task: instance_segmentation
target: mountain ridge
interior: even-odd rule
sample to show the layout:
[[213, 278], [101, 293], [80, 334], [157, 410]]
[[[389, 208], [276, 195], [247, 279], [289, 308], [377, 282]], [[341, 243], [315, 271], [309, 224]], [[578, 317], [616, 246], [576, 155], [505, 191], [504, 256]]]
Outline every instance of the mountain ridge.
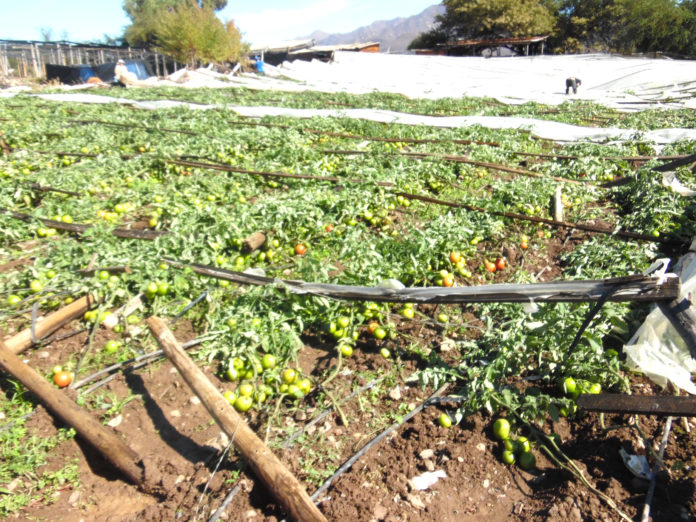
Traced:
[[380, 41], [380, 52], [401, 52], [406, 50], [410, 42], [423, 32], [430, 30], [435, 25], [435, 17], [439, 14], [443, 14], [445, 9], [442, 5], [436, 4], [427, 8], [420, 13], [409, 17], [399, 17], [389, 20], [379, 20], [365, 26], [360, 27], [348, 33], [329, 33], [319, 30], [312, 32], [307, 38], [315, 39], [316, 45], [334, 45], [373, 42]]

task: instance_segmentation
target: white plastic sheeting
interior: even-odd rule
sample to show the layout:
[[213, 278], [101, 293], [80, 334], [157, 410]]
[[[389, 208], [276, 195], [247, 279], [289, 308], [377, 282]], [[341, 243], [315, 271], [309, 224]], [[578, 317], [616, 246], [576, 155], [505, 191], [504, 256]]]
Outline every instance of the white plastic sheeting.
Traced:
[[[696, 395], [696, 386], [691, 379], [691, 374], [696, 372], [696, 361], [691, 357], [690, 352], [684, 341], [658, 307], [655, 308], [649, 315], [630, 341], [624, 347], [629, 367], [643, 372], [654, 382], [663, 387], [670, 382], [677, 388]], [[696, 290], [696, 256], [691, 255], [689, 260], [682, 269], [680, 277], [682, 281], [682, 297], [693, 295]], [[692, 248], [696, 247], [695, 243]]]
[[458, 116], [442, 117], [418, 115], [373, 109], [300, 109], [279, 107], [216, 105], [208, 105], [166, 100], [148, 101], [140, 101], [81, 93], [37, 94], [41, 99], [78, 103], [115, 103], [128, 104], [138, 108], [152, 110], [184, 106], [193, 109], [202, 109], [225, 108], [246, 117], [283, 116], [298, 118], [327, 117], [338, 117], [371, 120], [376, 122], [431, 126], [445, 128], [456, 128], [477, 125], [499, 129], [516, 129], [528, 131], [539, 137], [562, 142], [587, 141], [600, 142], [634, 140], [639, 139], [653, 142], [659, 145], [685, 140], [696, 140], [696, 129], [663, 129], [647, 131], [639, 131], [631, 129], [585, 127], [550, 121], [516, 117], [474, 116]]
[[[246, 86], [277, 89], [287, 86], [288, 90], [308, 89], [327, 92], [369, 93], [374, 91], [400, 93], [409, 97], [434, 99], [466, 96], [491, 97], [507, 104], [519, 104], [530, 101], [555, 105], [571, 99], [591, 100], [619, 110], [640, 110], [657, 107], [696, 107], [696, 79], [691, 61], [624, 57], [603, 54], [498, 58], [397, 55], [369, 53], [336, 52], [334, 61], [330, 63], [315, 61], [309, 62], [298, 60], [283, 63], [278, 69], [269, 69], [274, 76], [280, 75], [292, 79], [295, 83], [272, 78], [257, 77], [253, 82], [248, 78], [241, 80]], [[576, 95], [565, 95], [565, 79], [570, 76], [578, 77], [583, 81]], [[231, 82], [241, 81], [230, 77]]]

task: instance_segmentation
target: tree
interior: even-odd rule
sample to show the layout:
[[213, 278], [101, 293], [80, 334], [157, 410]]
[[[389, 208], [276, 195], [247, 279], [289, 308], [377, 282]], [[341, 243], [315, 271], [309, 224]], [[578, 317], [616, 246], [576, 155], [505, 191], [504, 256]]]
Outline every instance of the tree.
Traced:
[[220, 9], [226, 5], [226, 0], [125, 0], [124, 9], [134, 22], [126, 29], [125, 37], [130, 44], [154, 47], [182, 62], [192, 64], [198, 61], [237, 61], [246, 54], [246, 45], [242, 42], [241, 33], [232, 21], [222, 22], [215, 14], [215, 9]]
[[440, 28], [452, 36], [459, 38], [486, 38], [546, 35], [553, 31], [555, 26], [555, 19], [554, 12], [547, 6], [547, 2], [536, 0], [444, 0], [443, 3], [446, 8], [445, 14], [439, 18]]

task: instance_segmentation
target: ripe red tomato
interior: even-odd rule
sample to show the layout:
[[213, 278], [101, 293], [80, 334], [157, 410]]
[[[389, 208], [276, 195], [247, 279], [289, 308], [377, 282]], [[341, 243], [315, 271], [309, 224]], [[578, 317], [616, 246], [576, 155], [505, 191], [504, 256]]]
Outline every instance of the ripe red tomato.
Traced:
[[452, 263], [456, 264], [462, 260], [462, 256], [460, 252], [456, 251], [452, 251], [449, 255], [449, 258]]
[[454, 276], [453, 274], [448, 274], [443, 278], [442, 282], [442, 286], [447, 287], [451, 287], [453, 286], [455, 281]]
[[495, 266], [497, 270], [504, 270], [506, 266], [506, 262], [504, 258], [500, 257], [498, 257], [495, 262]]
[[334, 225], [330, 224], [327, 224], [325, 227], [326, 232], [332, 232], [334, 229]]
[[493, 273], [497, 270], [496, 265], [496, 264], [487, 260], [484, 260], [484, 264], [485, 268], [488, 272]]
[[295, 248], [295, 253], [298, 255], [304, 255], [306, 252], [306, 246], [300, 243], [301, 244], [297, 244]]
[[71, 372], [62, 370], [57, 372], [53, 376], [54, 382], [58, 387], [63, 388], [69, 385], [72, 381], [72, 376]]

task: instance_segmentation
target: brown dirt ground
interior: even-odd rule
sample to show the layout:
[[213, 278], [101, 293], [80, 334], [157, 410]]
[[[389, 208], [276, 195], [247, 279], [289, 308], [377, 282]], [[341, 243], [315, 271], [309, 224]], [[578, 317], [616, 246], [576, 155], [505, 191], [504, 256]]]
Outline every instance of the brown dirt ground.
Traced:
[[[104, 411], [116, 399], [137, 396], [125, 405], [112, 429], [160, 474], [165, 493], [159, 497], [147, 495], [128, 483], [93, 449], [77, 438], [59, 445], [45, 468], [58, 469], [77, 458], [81, 480], [57, 492], [51, 503], [30, 504], [12, 518], [42, 520], [207, 520], [237, 484], [241, 489], [222, 514], [221, 520], [283, 520], [284, 514], [234, 450], [221, 460], [228, 441], [170, 363], [160, 361], [142, 369], [123, 372], [91, 394], [90, 411], [105, 423], [117, 417]], [[338, 478], [321, 498], [320, 508], [328, 520], [520, 520], [619, 520], [619, 516], [594, 494], [554, 466], [537, 450], [537, 469], [530, 473], [500, 462], [501, 447], [491, 434], [492, 418], [484, 413], [475, 414], [448, 430], [435, 423], [441, 411], [454, 411], [455, 404], [446, 403], [426, 409], [369, 450], [350, 470]], [[381, 357], [377, 340], [363, 341], [329, 386], [338, 402], [372, 379], [383, 378], [378, 385], [340, 404], [348, 423], [344, 425], [333, 411], [285, 448], [283, 443], [331, 405], [316, 389], [301, 404], [285, 404], [279, 416], [256, 412], [249, 415], [249, 424], [312, 493], [335, 469], [390, 424], [427, 398], [432, 391], [405, 381], [422, 364], [391, 341], [383, 342], [404, 360], [398, 365]], [[621, 461], [619, 448], [643, 455], [646, 451], [627, 417], [606, 415], [604, 430], [596, 414], [583, 414], [572, 420], [562, 419], [552, 427], [563, 438], [562, 449], [577, 462], [593, 484], [617, 503], [618, 507], [633, 519], [641, 513], [647, 484], [634, 478]], [[668, 472], [661, 474], [653, 504], [653, 520], [696, 520], [696, 420], [675, 422], [664, 459]], [[525, 262], [530, 273], [544, 271], [539, 280], [549, 280], [561, 273], [553, 258], [583, 237], [556, 235], [548, 244], [548, 251], [505, 251], [510, 267]], [[86, 331], [44, 347], [30, 350], [21, 357], [47, 375], [52, 366], [74, 358], [85, 349]], [[337, 363], [330, 350], [333, 345], [320, 336], [308, 335], [297, 365], [315, 380], [323, 380]], [[445, 327], [421, 316], [419, 320], [399, 326], [399, 330], [435, 350]], [[28, 421], [30, 431], [44, 437], [54, 435], [60, 424], [40, 405]], [[409, 484], [410, 479], [430, 469], [445, 471], [446, 476], [426, 491], [414, 491]], [[645, 416], [638, 421], [653, 445], [659, 443], [665, 421]], [[634, 393], [663, 393], [640, 376], [631, 376]], [[207, 376], [221, 391], [232, 386], [217, 377], [215, 365], [202, 366]], [[184, 322], [174, 331], [181, 342], [196, 336], [192, 326]], [[504, 282], [506, 273], [489, 275], [478, 272], [471, 284], [487, 281]], [[100, 329], [94, 341], [98, 347], [116, 334]], [[466, 307], [460, 319], [475, 327], [478, 320]], [[62, 329], [59, 334], [82, 328], [77, 322]], [[419, 307], [419, 311], [433, 317], [435, 307]], [[6, 394], [13, 389], [4, 380], [0, 382]]]

